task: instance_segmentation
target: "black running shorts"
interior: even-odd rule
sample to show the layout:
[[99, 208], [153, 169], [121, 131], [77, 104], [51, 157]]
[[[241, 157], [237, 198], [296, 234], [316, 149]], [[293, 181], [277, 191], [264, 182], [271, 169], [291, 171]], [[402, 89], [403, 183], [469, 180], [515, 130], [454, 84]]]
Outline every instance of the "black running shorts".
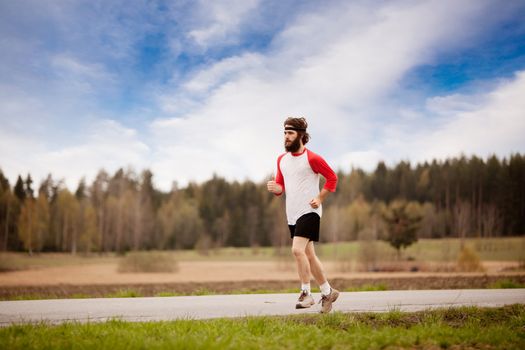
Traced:
[[316, 212], [312, 212], [303, 215], [298, 219], [295, 225], [289, 225], [288, 224], [292, 240], [294, 236], [298, 236], [307, 238], [312, 241], [319, 242], [320, 221], [320, 217]]

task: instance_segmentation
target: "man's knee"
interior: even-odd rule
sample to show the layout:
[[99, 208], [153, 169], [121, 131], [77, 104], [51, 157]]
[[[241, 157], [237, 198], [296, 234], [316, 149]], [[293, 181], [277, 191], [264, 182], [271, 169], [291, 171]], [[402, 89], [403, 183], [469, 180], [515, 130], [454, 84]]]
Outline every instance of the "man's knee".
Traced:
[[292, 246], [292, 254], [296, 257], [301, 257], [306, 255], [305, 250], [304, 248], [300, 247]]

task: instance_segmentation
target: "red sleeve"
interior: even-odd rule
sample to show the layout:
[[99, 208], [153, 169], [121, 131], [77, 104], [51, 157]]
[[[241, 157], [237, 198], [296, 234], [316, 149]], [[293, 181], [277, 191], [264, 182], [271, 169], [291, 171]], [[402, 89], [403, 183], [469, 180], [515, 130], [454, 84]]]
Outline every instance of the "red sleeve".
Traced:
[[337, 184], [338, 179], [336, 174], [322, 157], [308, 150], [308, 160], [310, 165], [312, 169], [315, 173], [319, 173], [326, 178], [326, 182], [323, 188], [331, 192], [335, 192]]
[[283, 191], [279, 194], [277, 195], [281, 195], [285, 190], [284, 178], [281, 171], [280, 167], [280, 163], [282, 158], [286, 153], [279, 156], [277, 162], [277, 170], [275, 178], [276, 183], [282, 186]]

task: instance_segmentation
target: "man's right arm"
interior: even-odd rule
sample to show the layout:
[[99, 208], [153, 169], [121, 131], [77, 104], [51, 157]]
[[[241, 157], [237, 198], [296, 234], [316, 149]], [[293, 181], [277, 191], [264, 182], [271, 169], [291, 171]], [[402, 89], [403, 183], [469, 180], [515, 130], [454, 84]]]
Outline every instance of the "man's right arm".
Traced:
[[285, 186], [284, 183], [284, 178], [281, 171], [280, 166], [280, 162], [282, 158], [285, 154], [282, 154], [284, 155], [279, 156], [277, 162], [277, 170], [276, 174], [275, 179], [268, 181], [267, 185], [268, 191], [275, 194], [276, 195], [281, 195], [284, 191]]
[[283, 190], [282, 186], [278, 184], [275, 180], [269, 180], [267, 184], [268, 191], [275, 194], [276, 195], [281, 195], [283, 191]]

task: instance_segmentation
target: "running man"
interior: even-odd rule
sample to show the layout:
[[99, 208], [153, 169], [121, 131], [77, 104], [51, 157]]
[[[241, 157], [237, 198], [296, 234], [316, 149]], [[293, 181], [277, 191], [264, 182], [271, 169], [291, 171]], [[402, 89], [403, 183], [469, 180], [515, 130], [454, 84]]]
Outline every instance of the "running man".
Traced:
[[[276, 178], [267, 183], [268, 191], [277, 195], [286, 194], [286, 211], [288, 224], [292, 240], [292, 251], [297, 264], [298, 273], [301, 283], [301, 292], [295, 308], [308, 308], [315, 304], [314, 298], [311, 294], [310, 281], [312, 274], [320, 287], [322, 296], [321, 301], [322, 305], [321, 312], [328, 313], [332, 308], [332, 304], [339, 297], [339, 291], [331, 287], [326, 278], [320, 261], [316, 255], [313, 242], [319, 242], [320, 220], [322, 213], [322, 203], [330, 192], [335, 192], [338, 177], [322, 157], [305, 148], [305, 144], [309, 141], [310, 136], [307, 132], [307, 121], [303, 118], [288, 118], [284, 123], [284, 144], [286, 153], [278, 157]], [[323, 189], [319, 192], [319, 173], [327, 179]]]

